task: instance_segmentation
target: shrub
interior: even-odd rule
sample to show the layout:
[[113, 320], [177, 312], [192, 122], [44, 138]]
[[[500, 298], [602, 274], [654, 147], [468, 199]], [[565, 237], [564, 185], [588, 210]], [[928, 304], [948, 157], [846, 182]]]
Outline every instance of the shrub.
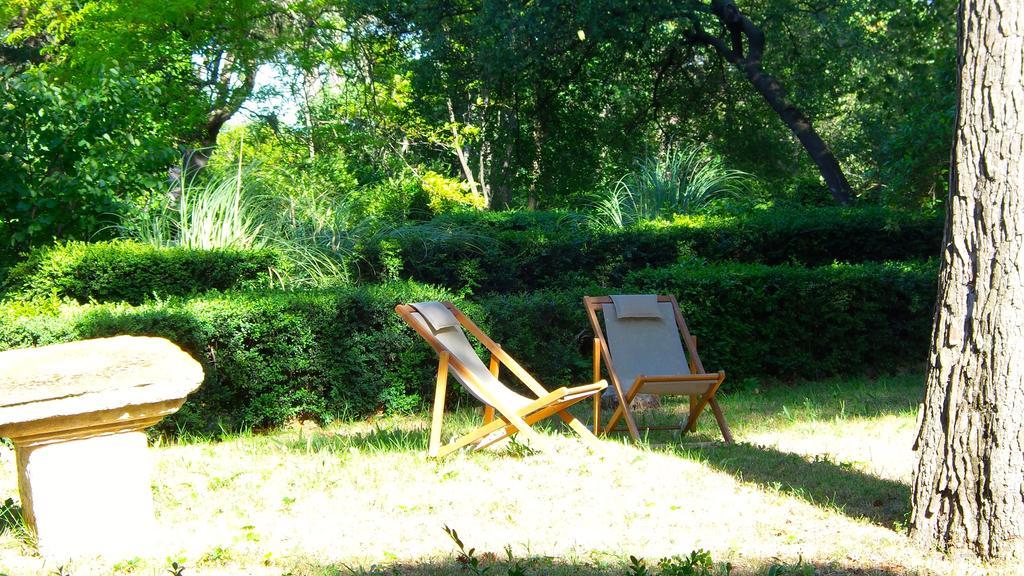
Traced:
[[153, 335], [170, 339], [204, 363], [206, 382], [174, 422], [195, 427], [222, 421], [230, 426], [274, 426], [303, 415], [322, 420], [412, 409], [431, 399], [437, 357], [392, 310], [398, 302], [452, 299], [548, 388], [589, 382], [591, 349], [582, 296], [614, 293], [655, 292], [676, 294], [698, 341], [702, 359], [709, 370], [727, 370], [727, 387], [752, 377], [811, 378], [834, 374], [873, 374], [922, 364], [926, 357], [935, 291], [935, 263], [899, 264], [834, 265], [816, 268], [735, 264], [665, 268], [634, 273], [619, 288], [591, 287], [517, 294], [494, 294], [470, 302], [441, 289], [405, 282], [294, 292], [275, 291], [218, 293], [140, 305], [62, 303], [54, 298], [0, 304], [0, 349], [122, 334]]
[[668, 293], [676, 296], [692, 330], [698, 335], [700, 355], [707, 369], [724, 369], [741, 378], [761, 375], [814, 378], [836, 374], [871, 374], [922, 364], [926, 360], [937, 282], [938, 264], [930, 262], [823, 266], [818, 268], [730, 264], [715, 266], [674, 267], [636, 272], [627, 278], [628, 291]]
[[[452, 298], [447, 292], [409, 283], [396, 283], [384, 286], [297, 292], [270, 291], [215, 294], [190, 299], [149, 303], [135, 307], [124, 304], [80, 305], [46, 300], [8, 303], [0, 308], [0, 349], [125, 334], [160, 336], [172, 340], [203, 364], [207, 378], [174, 422], [194, 428], [212, 427], [216, 425], [260, 427], [278, 425], [302, 415], [325, 421], [344, 416], [366, 415], [379, 411], [402, 411], [418, 407], [433, 385], [436, 356], [392, 309], [399, 302]], [[470, 304], [466, 310], [476, 316], [483, 316]]]
[[597, 287], [542, 291], [518, 295], [490, 295], [477, 300], [488, 313], [492, 336], [546, 383], [585, 382], [590, 378], [589, 326], [582, 303], [582, 296], [622, 293], [659, 293], [676, 295], [691, 330], [697, 335], [701, 359], [707, 369], [727, 371], [727, 388], [747, 378], [766, 377], [787, 379], [883, 373], [919, 365], [926, 360], [936, 291], [937, 263], [931, 262], [893, 264], [833, 265], [815, 268], [740, 264], [676, 266], [631, 273], [619, 288]]
[[139, 304], [149, 299], [194, 295], [210, 290], [224, 290], [244, 286], [267, 286], [280, 271], [281, 263], [277, 253], [267, 250], [204, 250], [180, 248], [161, 248], [125, 241], [109, 241], [94, 243], [71, 242], [38, 249], [11, 270], [5, 285], [6, 295], [24, 298], [54, 295], [83, 302], [94, 300], [99, 302], [118, 301]]
[[[648, 224], [621, 229], [599, 228], [579, 214], [562, 212], [462, 213], [437, 218], [419, 234], [414, 230], [393, 236], [389, 257], [399, 259], [403, 276], [465, 292], [468, 288], [477, 293], [512, 292], [589, 284], [619, 285], [629, 272], [647, 267], [660, 268], [695, 258], [711, 262], [823, 265], [837, 261], [853, 263], [878, 261], [924, 259], [939, 254], [943, 226], [937, 216], [904, 213], [878, 209], [819, 208], [759, 211], [743, 217], [686, 217], [667, 223]], [[384, 269], [372, 249], [365, 255], [372, 270]], [[449, 231], [453, 241], [437, 242], [438, 230]]]
[[671, 146], [661, 154], [644, 159], [636, 171], [623, 177], [611, 188], [598, 194], [593, 210], [595, 221], [621, 228], [627, 225], [682, 214], [694, 214], [705, 210], [717, 200], [737, 197], [749, 188], [754, 179], [749, 173], [725, 168], [721, 159], [702, 146], [690, 145], [680, 148]]
[[53, 77], [34, 66], [33, 72], [22, 72], [0, 64], [0, 91], [4, 98], [0, 110], [0, 133], [10, 136], [0, 139], [0, 269], [14, 263], [18, 254], [56, 239], [81, 239], [114, 235], [110, 226], [121, 215], [130, 214], [147, 202], [149, 188], [167, 179], [166, 167], [178, 155], [170, 144], [181, 129], [167, 112], [151, 103], [160, 90], [152, 81], [106, 67], [87, 86]]

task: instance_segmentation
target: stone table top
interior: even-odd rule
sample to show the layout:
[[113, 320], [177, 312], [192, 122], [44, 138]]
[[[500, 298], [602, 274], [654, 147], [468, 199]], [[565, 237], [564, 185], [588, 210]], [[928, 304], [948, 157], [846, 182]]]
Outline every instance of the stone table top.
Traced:
[[57, 417], [91, 413], [182, 399], [203, 381], [203, 372], [199, 363], [173, 343], [163, 338], [127, 336], [117, 336], [41, 347], [0, 352], [0, 436], [19, 424]]

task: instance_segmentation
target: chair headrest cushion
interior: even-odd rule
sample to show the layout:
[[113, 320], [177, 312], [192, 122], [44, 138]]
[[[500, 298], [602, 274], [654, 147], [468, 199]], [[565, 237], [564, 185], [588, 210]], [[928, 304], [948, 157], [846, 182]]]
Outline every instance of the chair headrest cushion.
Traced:
[[445, 305], [440, 302], [434, 301], [414, 303], [409, 304], [420, 313], [435, 333], [443, 329], [460, 325], [457, 318], [454, 315]]
[[662, 318], [661, 311], [658, 304], [658, 295], [612, 295], [611, 297], [616, 313], [617, 319], [638, 318]]

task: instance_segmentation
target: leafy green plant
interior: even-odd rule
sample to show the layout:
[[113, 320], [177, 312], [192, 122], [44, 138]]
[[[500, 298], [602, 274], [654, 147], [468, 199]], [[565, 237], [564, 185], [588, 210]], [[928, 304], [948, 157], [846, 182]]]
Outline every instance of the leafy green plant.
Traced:
[[482, 576], [490, 570], [490, 566], [482, 566], [480, 558], [475, 555], [475, 548], [467, 548], [459, 536], [456, 530], [446, 525], [442, 528], [448, 536], [452, 539], [458, 551], [456, 562], [465, 570], [477, 576]]
[[243, 191], [252, 169], [243, 169], [240, 164], [235, 172], [226, 174], [189, 173], [186, 165], [181, 168], [182, 176], [173, 184], [169, 195], [178, 197], [162, 209], [125, 221], [123, 225], [127, 236], [154, 246], [205, 249], [237, 248], [250, 249], [260, 248], [266, 245], [265, 237], [261, 233], [263, 226], [252, 202], [252, 194]]
[[716, 566], [709, 551], [701, 549], [693, 551], [687, 556], [675, 556], [659, 560], [658, 565], [660, 572], [660, 576], [729, 576], [732, 569], [731, 565], [727, 563]]
[[518, 441], [516, 437], [514, 436], [509, 438], [505, 451], [505, 453], [514, 458], [520, 459], [536, 455], [538, 451], [526, 444]]
[[[481, 557], [476, 555], [475, 547], [468, 549], [454, 529], [446, 525], [442, 528], [456, 545], [457, 551], [456, 563], [464, 570], [476, 576], [482, 576], [488, 573], [495, 565], [484, 566]], [[528, 563], [516, 558], [510, 545], [506, 545], [504, 549], [506, 564], [506, 576], [528, 576]], [[495, 554], [483, 554], [491, 558], [492, 562], [495, 558]]]
[[21, 507], [11, 498], [7, 498], [0, 507], [0, 535], [10, 533], [19, 541], [28, 546], [34, 546], [35, 540], [35, 536], [29, 528], [24, 516]]
[[150, 189], [166, 178], [166, 166], [174, 160], [175, 152], [168, 142], [174, 121], [146, 105], [157, 89], [114, 68], [91, 74], [93, 85], [86, 88], [62, 81], [41, 70], [22, 72], [0, 65], [0, 90], [4, 95], [0, 111], [0, 143], [0, 268], [13, 263], [21, 252], [59, 240], [83, 240], [114, 235], [109, 225], [121, 216], [130, 215], [147, 201]]
[[294, 190], [289, 193], [266, 193], [255, 200], [255, 208], [260, 215], [262, 226], [261, 235], [265, 244], [284, 256], [291, 266], [288, 280], [291, 285], [324, 285], [334, 281], [347, 281], [351, 279], [352, 269], [351, 264], [366, 238], [376, 233], [375, 223], [369, 217], [360, 220], [355, 217], [352, 201], [346, 198], [339, 199], [327, 194], [309, 194], [301, 190]]
[[349, 260], [353, 258], [364, 237], [371, 236], [375, 230], [372, 219], [356, 219], [351, 198], [301, 187], [274, 190], [273, 184], [282, 182], [277, 169], [265, 168], [258, 164], [243, 165], [244, 139], [239, 139], [235, 164], [228, 169], [207, 169], [200, 173], [187, 173], [187, 163], [181, 167], [182, 175], [168, 193], [174, 200], [164, 207], [124, 221], [122, 225], [123, 234], [144, 243], [159, 247], [178, 247], [198, 249], [249, 249], [272, 248], [290, 264], [285, 270], [278, 270], [278, 281], [292, 285], [320, 285], [350, 279]]
[[623, 229], [600, 226], [573, 212], [477, 212], [446, 215], [427, 222], [397, 228], [376, 237], [387, 240], [387, 247], [367, 244], [359, 264], [362, 278], [385, 278], [393, 271], [406, 278], [447, 287], [454, 291], [476, 295], [527, 291], [542, 288], [579, 286], [588, 283], [618, 286], [629, 272], [645, 268], [657, 268], [692, 260], [819, 266], [840, 262], [857, 263], [875, 261], [925, 259], [938, 254], [942, 236], [942, 219], [936, 214], [908, 213], [882, 209], [787, 208], [756, 211], [738, 216], [678, 216], [671, 222], [647, 223]]
[[750, 184], [752, 177], [746, 172], [725, 168], [721, 159], [713, 155], [703, 146], [691, 146], [679, 148], [671, 147], [661, 155], [646, 158], [636, 172], [624, 176], [608, 191], [598, 197], [593, 208], [594, 220], [605, 225], [621, 228], [644, 221], [655, 220], [681, 214], [699, 213], [716, 200], [740, 195]]
[[56, 305], [42, 300], [34, 311], [35, 300], [0, 306], [0, 348], [30, 346], [70, 340], [126, 334], [160, 336], [170, 339], [203, 363], [207, 381], [188, 405], [168, 421], [167, 426], [183, 425], [191, 430], [215, 430], [220, 423], [231, 429], [280, 425], [300, 415], [327, 423], [338, 417], [385, 412], [408, 412], [430, 393], [436, 362], [432, 353], [393, 311], [397, 303], [427, 300], [455, 300], [476, 318], [483, 316], [477, 306], [459, 301], [447, 292], [417, 284], [403, 282], [374, 286], [342, 286], [323, 290], [213, 293], [187, 300], [173, 298], [134, 306], [124, 304]]
[[590, 378], [590, 359], [577, 353], [577, 336], [587, 323], [581, 297], [605, 293], [659, 293], [676, 295], [691, 328], [699, 332], [701, 357], [708, 369], [728, 369], [727, 387], [751, 377], [811, 377], [833, 374], [864, 374], [916, 365], [927, 351], [937, 263], [932, 263], [838, 265], [813, 268], [740, 264], [663, 267], [631, 273], [622, 284], [479, 296], [470, 301], [446, 290], [406, 281], [299, 291], [233, 291], [147, 301], [137, 306], [115, 303], [78, 304], [46, 298], [0, 304], [0, 349], [122, 334], [154, 335], [169, 338], [204, 363], [207, 382], [167, 425], [183, 424], [202, 430], [223, 421], [233, 426], [271, 427], [301, 415], [324, 421], [378, 412], [408, 412], [432, 396], [436, 356], [393, 311], [400, 301], [453, 300], [544, 384], [553, 387]]
[[241, 250], [231, 249], [201, 250], [182, 248], [159, 248], [134, 242], [117, 240], [96, 243], [69, 242], [33, 250], [25, 260], [13, 268], [4, 285], [7, 298], [25, 300], [51, 297], [73, 299], [83, 303], [94, 300], [101, 302], [125, 301], [135, 305], [148, 300], [193, 295], [208, 291], [247, 287], [269, 287], [286, 266], [280, 255], [271, 250]]
[[631, 555], [629, 557], [629, 564], [627, 568], [627, 576], [652, 576], [651, 572], [647, 568], [645, 560]]

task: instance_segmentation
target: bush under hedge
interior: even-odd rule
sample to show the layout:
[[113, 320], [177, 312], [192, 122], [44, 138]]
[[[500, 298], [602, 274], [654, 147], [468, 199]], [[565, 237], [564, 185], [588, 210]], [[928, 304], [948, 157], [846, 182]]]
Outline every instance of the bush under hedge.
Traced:
[[267, 287], [283, 266], [280, 256], [271, 250], [261, 250], [162, 248], [121, 240], [93, 243], [69, 242], [34, 250], [26, 259], [11, 270], [5, 282], [4, 293], [23, 298], [55, 295], [61, 298], [70, 298], [83, 303], [88, 301], [141, 303], [151, 299], [195, 295], [211, 290], [224, 290], [248, 287]]
[[367, 253], [368, 274], [399, 275], [422, 282], [446, 286], [454, 290], [482, 293], [512, 292], [590, 284], [619, 285], [630, 272], [648, 267], [657, 268], [692, 259], [715, 263], [729, 261], [749, 263], [819, 266], [837, 262], [853, 263], [928, 259], [938, 255], [944, 226], [938, 215], [899, 212], [878, 208], [805, 208], [764, 210], [737, 217], [684, 217], [671, 224], [651, 224], [622, 230], [596, 226], [580, 214], [565, 212], [491, 212], [454, 214], [438, 218], [428, 224], [408, 229]]
[[740, 376], [763, 375], [813, 378], [837, 374], [874, 374], [909, 366], [922, 366], [926, 360], [937, 290], [938, 262], [919, 262], [826, 266], [815, 268], [731, 264], [690, 269], [674, 268], [639, 271], [626, 278], [630, 291], [674, 294], [698, 339], [705, 367], [723, 368]]
[[231, 427], [278, 425], [300, 415], [327, 421], [339, 417], [371, 414], [378, 410], [401, 411], [419, 407], [422, 392], [430, 389], [431, 371], [437, 366], [432, 351], [404, 324], [393, 308], [399, 302], [451, 298], [447, 292], [407, 282], [386, 285], [297, 292], [272, 291], [211, 294], [190, 299], [174, 299], [141, 305], [60, 303], [55, 300], [15, 301], [0, 306], [0, 349], [45, 345], [52, 343], [125, 334], [159, 336], [173, 341], [202, 363], [207, 376], [199, 391], [190, 399], [177, 422], [191, 426], [218, 422]]
[[578, 348], [589, 351], [582, 295], [664, 291], [678, 296], [708, 369], [728, 371], [727, 387], [750, 377], [806, 377], [883, 372], [924, 363], [929, 338], [937, 267], [934, 263], [838, 265], [809, 269], [792, 266], [728, 265], [648, 270], [630, 275], [619, 289], [595, 287], [494, 295], [468, 302], [440, 289], [409, 282], [297, 292], [231, 292], [131, 306], [126, 304], [61, 304], [55, 300], [13, 301], [0, 306], [0, 349], [122, 334], [156, 335], [172, 339], [204, 364], [207, 380], [174, 423], [196, 426], [221, 418], [228, 425], [268, 426], [305, 414], [323, 420], [364, 415], [380, 410], [399, 411], [415, 408], [431, 397], [436, 359], [429, 349], [392, 310], [398, 302], [451, 298], [549, 387], [588, 381], [590, 360]]
[[[877, 261], [925, 259], [938, 253], [943, 225], [936, 217], [874, 209], [818, 208], [759, 211], [743, 217], [690, 217], [671, 224], [653, 224], [620, 230], [597, 227], [580, 214], [552, 212], [488, 212], [451, 214], [424, 225], [405, 227], [364, 246], [354, 257], [360, 262], [362, 275], [366, 280], [387, 280], [401, 277], [446, 287], [460, 294], [491, 294], [591, 285], [621, 286], [629, 273], [648, 267], [659, 268], [687, 261], [822, 265], [837, 261], [853, 263]], [[124, 241], [92, 243], [75, 242], [39, 249], [12, 270], [4, 286], [7, 294], [22, 297], [55, 295], [82, 301], [139, 303], [152, 299], [196, 295], [206, 291], [265, 286], [288, 268], [280, 256], [269, 250], [197, 250], [155, 247]]]

